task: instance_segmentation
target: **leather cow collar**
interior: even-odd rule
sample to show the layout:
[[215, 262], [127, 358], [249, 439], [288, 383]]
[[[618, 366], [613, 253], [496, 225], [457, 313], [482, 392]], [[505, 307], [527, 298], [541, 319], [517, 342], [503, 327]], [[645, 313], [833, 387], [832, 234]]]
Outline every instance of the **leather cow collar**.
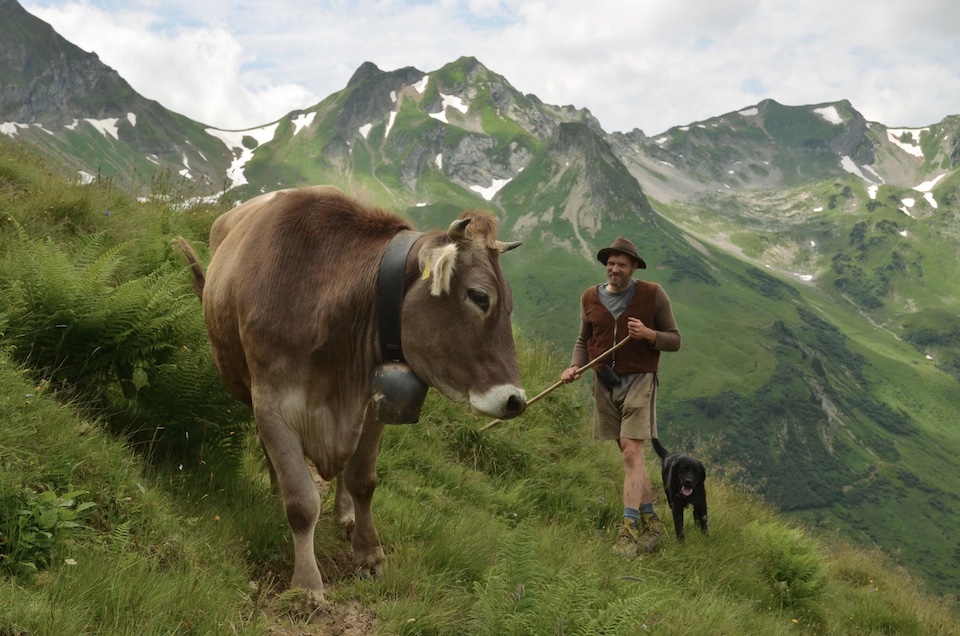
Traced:
[[415, 242], [423, 233], [412, 230], [401, 230], [393, 238], [389, 244], [381, 262], [378, 290], [378, 313], [380, 344], [383, 361], [404, 361], [401, 340], [401, 310], [403, 297], [405, 290], [404, 280], [406, 263], [410, 250]]
[[423, 234], [412, 230], [401, 230], [390, 242], [381, 263], [378, 291], [378, 323], [382, 361], [374, 370], [372, 381], [372, 403], [375, 419], [384, 424], [417, 423], [428, 387], [404, 360], [401, 342], [401, 311], [404, 292], [406, 262], [412, 245]]

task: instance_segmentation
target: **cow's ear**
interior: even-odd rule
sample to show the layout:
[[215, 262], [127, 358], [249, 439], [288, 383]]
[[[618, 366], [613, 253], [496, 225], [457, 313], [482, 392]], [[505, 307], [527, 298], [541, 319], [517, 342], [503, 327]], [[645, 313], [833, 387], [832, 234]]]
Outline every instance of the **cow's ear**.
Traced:
[[439, 247], [423, 250], [420, 255], [419, 261], [423, 280], [431, 277], [431, 295], [436, 296], [449, 292], [453, 272], [456, 264], [457, 254], [457, 243], [450, 243]]

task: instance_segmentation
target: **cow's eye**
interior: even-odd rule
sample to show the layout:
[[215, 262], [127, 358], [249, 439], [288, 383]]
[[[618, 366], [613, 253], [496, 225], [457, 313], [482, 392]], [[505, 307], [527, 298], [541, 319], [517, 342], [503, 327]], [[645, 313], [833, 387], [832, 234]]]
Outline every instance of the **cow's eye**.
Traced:
[[488, 294], [482, 290], [474, 289], [467, 290], [467, 297], [485, 313], [489, 310], [490, 304], [490, 300]]

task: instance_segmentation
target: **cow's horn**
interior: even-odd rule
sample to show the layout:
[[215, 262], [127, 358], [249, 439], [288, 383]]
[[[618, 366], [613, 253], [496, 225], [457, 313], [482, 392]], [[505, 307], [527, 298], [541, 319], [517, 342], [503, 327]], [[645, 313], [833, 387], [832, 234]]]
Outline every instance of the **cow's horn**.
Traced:
[[499, 239], [496, 243], [498, 249], [501, 254], [516, 248], [522, 244], [522, 241], [507, 242], [499, 241]]
[[466, 238], [466, 228], [471, 221], [471, 217], [467, 217], [467, 218], [456, 220], [452, 222], [448, 230], [448, 235], [451, 240], [459, 242]]

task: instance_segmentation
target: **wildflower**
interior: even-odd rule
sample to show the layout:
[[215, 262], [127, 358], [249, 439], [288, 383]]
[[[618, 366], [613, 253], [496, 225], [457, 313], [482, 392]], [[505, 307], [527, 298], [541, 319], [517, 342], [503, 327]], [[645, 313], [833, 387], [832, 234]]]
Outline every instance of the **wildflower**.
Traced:
[[67, 558], [66, 560], [65, 558], [65, 564], [69, 566], [75, 566], [77, 565], [77, 561], [75, 559], [71, 558]]

